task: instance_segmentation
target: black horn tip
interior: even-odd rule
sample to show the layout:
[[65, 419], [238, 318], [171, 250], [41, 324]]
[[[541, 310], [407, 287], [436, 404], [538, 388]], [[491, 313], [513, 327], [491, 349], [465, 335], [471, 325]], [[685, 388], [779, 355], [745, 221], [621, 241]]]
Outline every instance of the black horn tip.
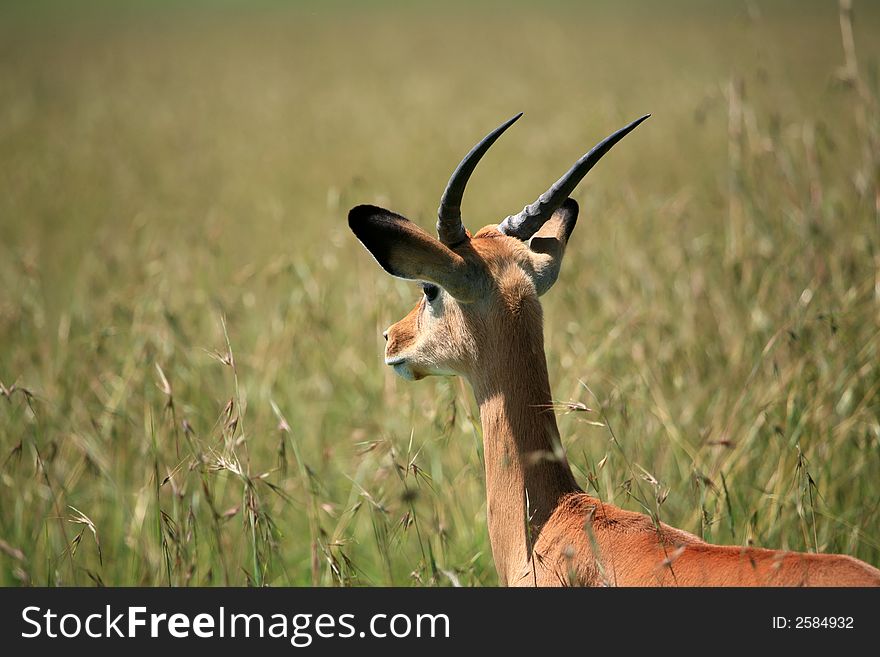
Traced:
[[550, 217], [570, 195], [576, 186], [598, 161], [617, 143], [652, 115], [646, 114], [616, 131], [598, 143], [565, 174], [532, 204], [525, 207], [519, 214], [507, 217], [499, 225], [500, 232], [524, 240], [530, 238]]
[[646, 120], [652, 116], [650, 113], [644, 115], [639, 118], [634, 120], [608, 137], [597, 145], [603, 144], [608, 142], [615, 143], [624, 136], [628, 134]]
[[648, 113], [630, 123], [627, 127], [631, 129], [636, 127], [643, 122], [652, 116], [652, 114]]
[[466, 185], [478, 162], [503, 132], [521, 117], [523, 113], [519, 112], [496, 128], [475, 145], [459, 164], [454, 171], [442, 195], [438, 212], [437, 233], [444, 244], [456, 244], [468, 238], [461, 221], [461, 204]]

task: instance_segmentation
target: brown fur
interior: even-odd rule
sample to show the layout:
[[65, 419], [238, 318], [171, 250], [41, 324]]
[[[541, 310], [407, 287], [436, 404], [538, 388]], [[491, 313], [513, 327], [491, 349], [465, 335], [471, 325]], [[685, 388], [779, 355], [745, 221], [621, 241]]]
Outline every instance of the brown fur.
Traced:
[[658, 527], [645, 515], [620, 509], [583, 493], [574, 493], [562, 499], [548, 522], [542, 527], [535, 549], [536, 575], [528, 565], [515, 585], [553, 586], [560, 585], [625, 586], [880, 586], [880, 571], [856, 559], [841, 555], [812, 554], [746, 547], [711, 545], [686, 532], [662, 524]]
[[[403, 377], [417, 379], [430, 374], [457, 374], [468, 378], [479, 404], [483, 431], [489, 536], [501, 583], [518, 586], [604, 585], [617, 586], [857, 586], [880, 585], [880, 570], [850, 557], [711, 545], [684, 531], [653, 522], [649, 517], [607, 504], [579, 490], [563, 453], [552, 407], [543, 343], [541, 306], [537, 296], [554, 283], [578, 207], [569, 203], [547, 222], [531, 245], [502, 234], [491, 225], [454, 249], [454, 258], [432, 244], [423, 260], [419, 254], [427, 234], [410, 241], [397, 226], [391, 236], [380, 224], [351, 226], [384, 267], [405, 278], [446, 280], [458, 297], [444, 290], [432, 304], [424, 300], [387, 332], [386, 358]], [[441, 258], [454, 263], [457, 274], [442, 270]], [[370, 245], [386, 239], [380, 251]]]

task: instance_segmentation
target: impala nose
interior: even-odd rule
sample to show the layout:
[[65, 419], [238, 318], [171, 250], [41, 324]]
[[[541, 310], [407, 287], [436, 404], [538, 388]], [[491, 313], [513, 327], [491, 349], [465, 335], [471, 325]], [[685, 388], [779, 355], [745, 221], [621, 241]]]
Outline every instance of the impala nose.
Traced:
[[388, 330], [384, 330], [382, 335], [386, 342], [387, 342], [388, 338]]

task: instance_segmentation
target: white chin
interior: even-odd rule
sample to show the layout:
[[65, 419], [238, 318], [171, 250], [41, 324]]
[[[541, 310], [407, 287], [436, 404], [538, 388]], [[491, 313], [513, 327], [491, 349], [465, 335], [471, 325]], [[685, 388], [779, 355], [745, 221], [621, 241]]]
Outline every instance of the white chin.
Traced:
[[392, 366], [396, 374], [402, 378], [406, 380], [412, 381], [416, 380], [416, 378], [406, 362], [402, 362]]

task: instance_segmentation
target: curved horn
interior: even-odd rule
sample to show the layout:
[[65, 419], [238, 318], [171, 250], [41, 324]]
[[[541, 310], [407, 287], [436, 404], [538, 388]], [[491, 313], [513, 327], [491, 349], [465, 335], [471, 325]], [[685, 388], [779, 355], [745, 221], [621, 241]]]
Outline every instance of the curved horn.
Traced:
[[481, 140], [463, 159], [453, 173], [442, 196], [438, 212], [437, 232], [440, 239], [446, 246], [453, 246], [465, 240], [467, 236], [461, 220], [461, 203], [466, 185], [477, 164], [486, 152], [503, 132], [522, 116], [521, 112], [498, 127]]
[[517, 215], [509, 216], [499, 224], [499, 231], [507, 235], [527, 240], [544, 224], [569, 196], [574, 189], [595, 164], [618, 142], [642, 122], [648, 118], [649, 114], [638, 119], [601, 141], [579, 160], [575, 165], [532, 204], [527, 206]]

